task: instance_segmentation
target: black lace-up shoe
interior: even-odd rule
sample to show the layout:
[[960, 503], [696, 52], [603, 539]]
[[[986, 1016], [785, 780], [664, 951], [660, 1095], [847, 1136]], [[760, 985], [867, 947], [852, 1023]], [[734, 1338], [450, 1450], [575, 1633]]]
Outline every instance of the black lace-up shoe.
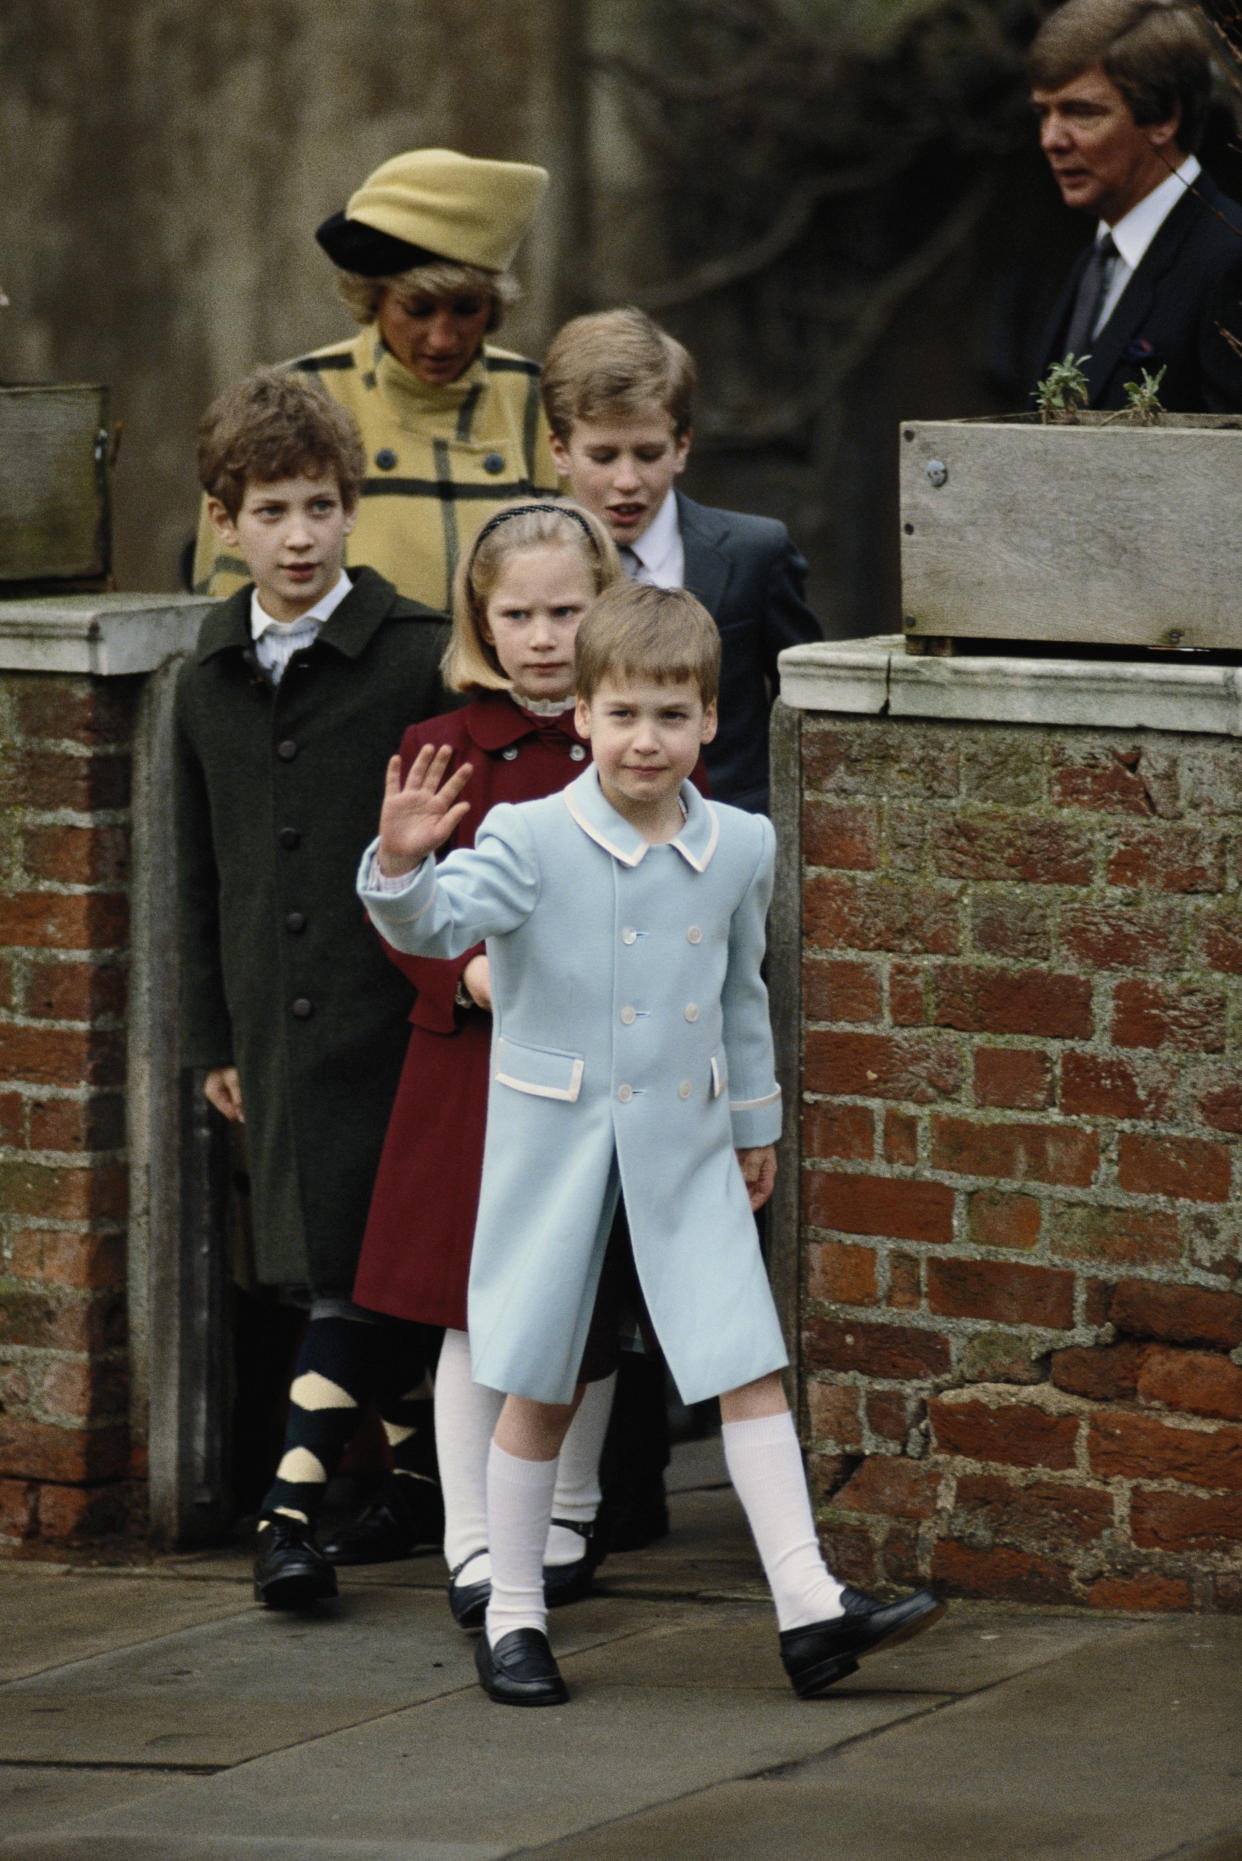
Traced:
[[339, 1593], [335, 1571], [314, 1540], [311, 1527], [302, 1521], [276, 1514], [259, 1532], [254, 1567], [254, 1594], [256, 1600], [273, 1609], [296, 1610], [308, 1608], [316, 1602], [334, 1597]]
[[889, 1605], [847, 1586], [842, 1592], [842, 1616], [782, 1632], [779, 1637], [782, 1662], [796, 1692], [802, 1697], [812, 1697], [857, 1670], [859, 1659], [924, 1632], [943, 1615], [946, 1605], [933, 1591], [923, 1590]]

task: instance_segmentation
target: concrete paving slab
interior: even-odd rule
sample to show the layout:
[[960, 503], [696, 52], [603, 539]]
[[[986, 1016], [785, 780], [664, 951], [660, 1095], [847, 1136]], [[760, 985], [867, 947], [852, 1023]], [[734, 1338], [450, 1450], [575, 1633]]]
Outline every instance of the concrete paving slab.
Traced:
[[65, 1662], [150, 1640], [162, 1634], [241, 1613], [248, 1605], [234, 1583], [150, 1582], [142, 1571], [116, 1573], [51, 1566], [0, 1564], [0, 1684], [55, 1667]]
[[36, 1834], [58, 1824], [71, 1825], [76, 1819], [128, 1803], [167, 1786], [164, 1773], [145, 1770], [75, 1768], [69, 1763], [53, 1766], [0, 1766], [0, 1830], [7, 1836]]
[[930, 1712], [771, 1775], [733, 1782], [659, 1807], [623, 1822], [529, 1851], [531, 1861], [589, 1852], [592, 1861], [629, 1861], [639, 1853], [688, 1861], [754, 1861], [755, 1855], [831, 1856], [840, 1861], [1132, 1861], [1238, 1861], [1242, 1853], [1242, 1749], [1238, 1734], [1238, 1662], [1242, 1652], [1242, 1622], [1177, 1618], [1156, 1623], [1127, 1623], [1122, 1633]]

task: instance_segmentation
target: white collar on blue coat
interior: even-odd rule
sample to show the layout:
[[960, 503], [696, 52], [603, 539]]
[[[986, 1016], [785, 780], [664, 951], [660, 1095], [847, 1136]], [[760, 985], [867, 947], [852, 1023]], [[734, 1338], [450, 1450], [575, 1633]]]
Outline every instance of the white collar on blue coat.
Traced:
[[[637, 867], [651, 846], [631, 823], [615, 810], [602, 793], [597, 770], [593, 764], [560, 793], [575, 823], [613, 857], [628, 867]], [[675, 848], [695, 871], [703, 873], [714, 854], [719, 836], [719, 821], [715, 810], [691, 783], [683, 783], [679, 796], [687, 814], [680, 833], [667, 844]]]

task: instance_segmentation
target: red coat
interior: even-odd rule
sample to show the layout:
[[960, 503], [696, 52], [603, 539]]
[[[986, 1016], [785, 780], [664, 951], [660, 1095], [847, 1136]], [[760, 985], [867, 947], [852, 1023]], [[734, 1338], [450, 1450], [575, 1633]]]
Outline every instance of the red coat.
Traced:
[[[403, 1318], [465, 1330], [467, 1282], [482, 1166], [492, 1018], [481, 1010], [453, 1006], [459, 978], [473, 952], [451, 962], [391, 954], [418, 989], [409, 1045], [380, 1162], [354, 1290], [358, 1304]], [[494, 804], [535, 799], [563, 788], [580, 773], [590, 754], [574, 730], [572, 710], [552, 719], [532, 720], [504, 692], [478, 695], [467, 706], [406, 730], [401, 747], [403, 774], [423, 744], [452, 745], [451, 770], [469, 759], [475, 770], [463, 794], [471, 808], [447, 848], [473, 845], [476, 829]]]

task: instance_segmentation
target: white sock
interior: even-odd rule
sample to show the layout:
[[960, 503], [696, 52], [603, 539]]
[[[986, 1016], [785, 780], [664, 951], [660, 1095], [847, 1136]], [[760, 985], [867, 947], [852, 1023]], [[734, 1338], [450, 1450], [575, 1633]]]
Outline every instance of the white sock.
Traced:
[[[589, 1524], [596, 1519], [601, 1499], [599, 1464], [614, 1397], [616, 1373], [602, 1380], [586, 1384], [581, 1402], [563, 1442], [557, 1464], [557, 1476], [552, 1508], [553, 1519]], [[550, 1526], [544, 1557], [545, 1565], [561, 1566], [578, 1562], [584, 1554], [585, 1542], [579, 1534], [555, 1523]]]
[[469, 1558], [470, 1563], [461, 1580], [471, 1584], [490, 1578], [487, 1529], [487, 1463], [491, 1440], [505, 1399], [502, 1394], [471, 1381], [469, 1341], [465, 1331], [446, 1330], [435, 1378], [435, 1434], [445, 1513], [444, 1556], [450, 1572]]
[[841, 1586], [828, 1572], [817, 1540], [800, 1449], [790, 1412], [777, 1415], [723, 1423], [722, 1440], [729, 1475], [745, 1510], [777, 1609], [778, 1627], [782, 1631], [842, 1615]]
[[542, 1569], [556, 1477], [556, 1461], [531, 1461], [512, 1456], [492, 1442], [487, 1469], [488, 1516], [492, 1590], [486, 1614], [486, 1630], [491, 1646], [515, 1628], [532, 1627], [546, 1632], [547, 1611], [544, 1596]]

